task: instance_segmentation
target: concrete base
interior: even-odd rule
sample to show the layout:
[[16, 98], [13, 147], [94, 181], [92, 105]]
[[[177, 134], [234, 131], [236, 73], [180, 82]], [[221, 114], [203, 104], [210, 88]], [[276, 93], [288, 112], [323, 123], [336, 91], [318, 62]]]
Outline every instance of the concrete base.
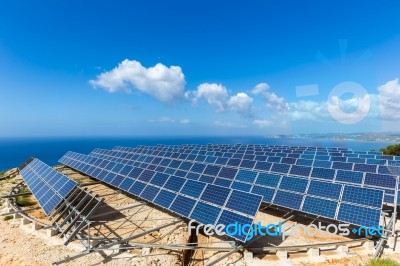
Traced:
[[1, 214], [5, 214], [10, 212], [12, 210], [10, 208], [6, 207], [7, 208], [4, 208], [1, 210]]
[[368, 241], [364, 242], [362, 246], [363, 246], [364, 249], [369, 250], [373, 250], [374, 248], [374, 242], [372, 241]]
[[276, 252], [276, 257], [277, 255], [278, 259], [283, 260], [287, 260], [288, 258], [288, 252], [285, 250], [279, 250]]
[[343, 245], [339, 245], [341, 246], [338, 246], [337, 250], [339, 253], [346, 254], [350, 251], [349, 250], [348, 246]]
[[253, 262], [254, 257], [252, 252], [244, 251], [243, 254], [243, 258], [245, 262], [249, 263]]
[[58, 234], [58, 231], [54, 229], [46, 229], [46, 235], [49, 237], [51, 237]]
[[24, 218], [22, 218], [20, 223], [21, 225], [25, 225], [31, 223], [32, 221], [28, 219]]
[[145, 247], [147, 248], [142, 248], [141, 253], [142, 256], [146, 256], [150, 255], [151, 251], [151, 248], [149, 248]]
[[315, 257], [319, 256], [320, 254], [320, 249], [318, 248], [309, 248], [307, 252], [308, 256]]
[[33, 223], [32, 226], [32, 230], [36, 231], [42, 229], [43, 227], [43, 226], [37, 223]]

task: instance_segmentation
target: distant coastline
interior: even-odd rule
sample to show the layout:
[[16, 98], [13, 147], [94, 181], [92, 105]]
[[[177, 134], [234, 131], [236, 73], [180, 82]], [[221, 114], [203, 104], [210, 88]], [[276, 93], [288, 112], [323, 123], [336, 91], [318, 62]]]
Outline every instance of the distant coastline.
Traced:
[[322, 140], [355, 141], [360, 141], [383, 142], [387, 142], [400, 143], [400, 133], [388, 132], [384, 132], [380, 133], [376, 132], [377, 133], [362, 133], [342, 134], [338, 133], [322, 134], [303, 134], [283, 135], [279, 135], [267, 136], [270, 138], [296, 139], [309, 139]]
[[58, 164], [58, 159], [68, 151], [75, 151], [81, 153], [89, 153], [95, 148], [111, 149], [115, 146], [124, 146], [133, 147], [139, 145], [149, 145], [166, 144], [170, 145], [191, 144], [206, 144], [210, 143], [227, 144], [233, 144], [237, 143], [248, 144], [259, 144], [280, 145], [303, 146], [334, 147], [342, 147], [349, 148], [360, 151], [378, 150], [396, 142], [394, 138], [389, 141], [383, 138], [377, 139], [362, 137], [355, 137], [356, 135], [349, 135], [346, 137], [338, 138], [339, 134], [327, 134], [323, 135], [311, 134], [306, 135], [276, 136], [271, 137], [253, 136], [227, 136], [223, 137], [219, 136], [186, 136], [144, 137], [84, 137], [80, 138], [76, 137], [44, 138], [6, 138], [0, 139], [0, 172], [11, 168], [16, 167], [32, 156], [40, 159], [50, 165]]

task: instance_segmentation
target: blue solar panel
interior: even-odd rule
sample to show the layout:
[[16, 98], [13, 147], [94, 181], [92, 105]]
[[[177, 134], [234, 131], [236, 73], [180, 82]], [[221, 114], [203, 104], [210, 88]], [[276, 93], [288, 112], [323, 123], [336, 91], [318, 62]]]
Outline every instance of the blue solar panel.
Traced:
[[[245, 225], [250, 224], [250, 226], [253, 222], [253, 219], [250, 218], [227, 210], [223, 210], [217, 223], [218, 224], [223, 224], [227, 226], [231, 224], [233, 224], [237, 223], [241, 225]], [[243, 242], [245, 242], [245, 241], [247, 237], [246, 236], [252, 228], [248, 228], [244, 233], [240, 232], [235, 233], [234, 231], [229, 231], [230, 226], [227, 232], [230, 236]]]
[[259, 173], [255, 183], [259, 185], [267, 186], [272, 187], [276, 187], [278, 184], [281, 177], [281, 176], [273, 174], [265, 173]]
[[226, 187], [230, 187], [232, 183], [232, 181], [227, 179], [219, 178], [215, 178], [214, 184], [220, 186]]
[[294, 165], [293, 165], [290, 170], [290, 174], [294, 175], [303, 176], [309, 176], [311, 171], [311, 167], [302, 166]]
[[368, 172], [375, 173], [376, 173], [377, 169], [377, 165], [360, 164], [355, 164], [354, 167], [354, 171]]
[[214, 183], [214, 182], [216, 178], [214, 177], [209, 176], [205, 175], [202, 175], [198, 180], [205, 183]]
[[181, 193], [195, 198], [199, 198], [205, 186], [205, 183], [200, 182], [191, 180], [187, 180], [185, 184], [181, 190]]
[[36, 198], [46, 215], [49, 215], [61, 202], [77, 185], [77, 183], [66, 176], [61, 174], [49, 166], [37, 159], [34, 159], [26, 165], [20, 170], [20, 174], [28, 187], [32, 192], [34, 197]]
[[131, 187], [129, 190], [129, 192], [137, 196], [139, 196], [143, 189], [145, 188], [146, 184], [139, 181], [136, 181]]
[[299, 210], [300, 208], [303, 197], [302, 195], [297, 194], [289, 192], [282, 191], [278, 190], [276, 194], [273, 201], [274, 204], [292, 209]]
[[227, 188], [222, 187], [209, 184], [208, 184], [205, 189], [201, 197], [202, 200], [210, 202], [216, 204], [223, 207], [231, 191]]
[[140, 195], [140, 197], [145, 199], [149, 201], [153, 201], [153, 200], [159, 192], [160, 190], [161, 189], [154, 186], [148, 185], [147, 185], [145, 189], [144, 189]]
[[203, 173], [204, 174], [210, 175], [213, 176], [217, 176], [221, 168], [220, 166], [211, 165], [207, 165]]
[[357, 184], [361, 184], [362, 182], [363, 177], [363, 173], [361, 172], [348, 171], [342, 170], [338, 170], [336, 175], [336, 179], [337, 181], [346, 182]]
[[190, 218], [195, 220], [203, 224], [210, 224], [215, 225], [217, 219], [221, 211], [221, 209], [211, 205], [202, 202], [198, 202], [191, 215], [190, 214]]
[[342, 185], [333, 183], [324, 182], [313, 180], [311, 180], [307, 191], [307, 194], [321, 197], [333, 199], [338, 200], [340, 196]]
[[241, 191], [250, 192], [252, 186], [250, 184], [239, 182], [233, 182], [231, 186], [232, 189], [240, 190]]
[[254, 169], [260, 170], [263, 171], [269, 171], [272, 165], [272, 163], [266, 162], [257, 161], [255, 167], [254, 165]]
[[251, 193], [252, 193], [263, 196], [263, 200], [262, 201], [267, 203], [271, 203], [272, 201], [273, 196], [275, 192], [275, 190], [270, 188], [263, 187], [255, 185], [254, 185], [251, 191]]
[[247, 214], [251, 216], [255, 216], [258, 211], [259, 205], [262, 198], [261, 196], [248, 194], [241, 191], [233, 190], [226, 204], [226, 208], [232, 209], [242, 213]]
[[123, 189], [124, 191], [128, 191], [131, 186], [133, 185], [134, 181], [134, 180], [129, 178], [125, 178], [119, 186], [119, 188]]
[[332, 168], [336, 169], [347, 170], [352, 170], [353, 166], [353, 163], [339, 162], [333, 162]]
[[312, 177], [325, 179], [329, 179], [333, 180], [335, 175], [335, 170], [331, 169], [323, 168], [313, 168], [311, 175]]
[[319, 215], [333, 219], [335, 216], [338, 203], [337, 202], [324, 199], [322, 199], [306, 196], [304, 202], [302, 209], [302, 211], [304, 211], [312, 214]]
[[161, 189], [154, 201], [157, 204], [163, 207], [168, 208], [170, 208], [169, 207], [174, 199], [175, 199], [176, 195], [177, 194]]
[[180, 190], [184, 183], [186, 179], [174, 176], [170, 176], [166, 183], [164, 184], [163, 188], [171, 190], [177, 192]]
[[150, 183], [161, 187], [162, 186], [163, 186], [168, 179], [169, 177], [170, 176], [164, 173], [157, 172], [151, 180]]
[[285, 164], [274, 163], [271, 169], [272, 172], [274, 172], [286, 174], [288, 173], [291, 165]]
[[298, 159], [296, 163], [296, 165], [311, 166], [312, 166], [314, 161], [313, 160], [305, 159]]
[[380, 215], [381, 211], [376, 209], [372, 209], [368, 208], [345, 203], [341, 203], [339, 209], [337, 220], [349, 222], [356, 225], [360, 225], [368, 227], [373, 227], [371, 226], [378, 227], [380, 220]]
[[313, 164], [314, 167], [329, 168], [331, 168], [332, 164], [332, 162], [328, 161], [323, 161], [315, 160]]
[[359, 187], [351, 186], [346, 185], [344, 189], [342, 197], [342, 201], [370, 206], [372, 207], [381, 208], [384, 194], [384, 192], [380, 190], [372, 189], [368, 189]]
[[188, 217], [189, 219], [189, 214], [190, 214], [196, 202], [196, 201], [190, 198], [180, 195], [178, 195], [175, 199], [170, 207], [171, 210], [185, 217]]
[[304, 193], [306, 189], [308, 183], [308, 179], [297, 178], [293, 177], [283, 176], [280, 183], [279, 188], [279, 189], [288, 190], [295, 192], [297, 192]]
[[238, 171], [238, 169], [237, 169], [222, 167], [218, 175], [220, 177], [222, 177], [230, 179], [234, 179]]
[[369, 185], [386, 188], [395, 188], [396, 181], [395, 177], [390, 175], [376, 174], [370, 173], [366, 173], [365, 178], [364, 184]]
[[253, 183], [257, 175], [257, 172], [246, 170], [240, 170], [237, 175], [236, 178], [237, 181], [241, 181], [251, 183]]

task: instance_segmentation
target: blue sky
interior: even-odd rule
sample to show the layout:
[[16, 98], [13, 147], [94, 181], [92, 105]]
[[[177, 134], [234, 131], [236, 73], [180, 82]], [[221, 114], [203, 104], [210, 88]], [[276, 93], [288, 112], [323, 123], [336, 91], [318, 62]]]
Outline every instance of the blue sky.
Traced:
[[271, 135], [275, 134], [376, 132], [397, 130], [400, 119], [400, 23], [398, 19], [399, 2], [369, 3], [358, 1], [337, 1], [330, 3], [314, 1], [301, 2], [291, 1], [160, 1], [70, 1], [9, 1], [0, 3], [0, 136], [103, 136], [184, 135]]

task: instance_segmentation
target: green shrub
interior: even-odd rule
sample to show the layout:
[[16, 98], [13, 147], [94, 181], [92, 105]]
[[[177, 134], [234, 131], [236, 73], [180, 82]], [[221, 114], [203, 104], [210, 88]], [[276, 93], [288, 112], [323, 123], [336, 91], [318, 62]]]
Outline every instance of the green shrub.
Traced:
[[384, 258], [380, 259], [371, 260], [365, 265], [368, 266], [400, 266], [400, 263], [395, 261], [395, 260], [387, 258]]
[[12, 215], [8, 215], [3, 218], [5, 222], [6, 221], [7, 221], [14, 218], [13, 217]]
[[387, 147], [380, 150], [380, 151], [384, 153], [382, 154], [389, 155], [400, 156], [400, 144], [395, 144], [397, 145], [393, 145], [387, 146]]
[[18, 206], [22, 207], [26, 206], [30, 206], [35, 205], [35, 202], [30, 199], [29, 196], [19, 196], [16, 198], [16, 202]]

